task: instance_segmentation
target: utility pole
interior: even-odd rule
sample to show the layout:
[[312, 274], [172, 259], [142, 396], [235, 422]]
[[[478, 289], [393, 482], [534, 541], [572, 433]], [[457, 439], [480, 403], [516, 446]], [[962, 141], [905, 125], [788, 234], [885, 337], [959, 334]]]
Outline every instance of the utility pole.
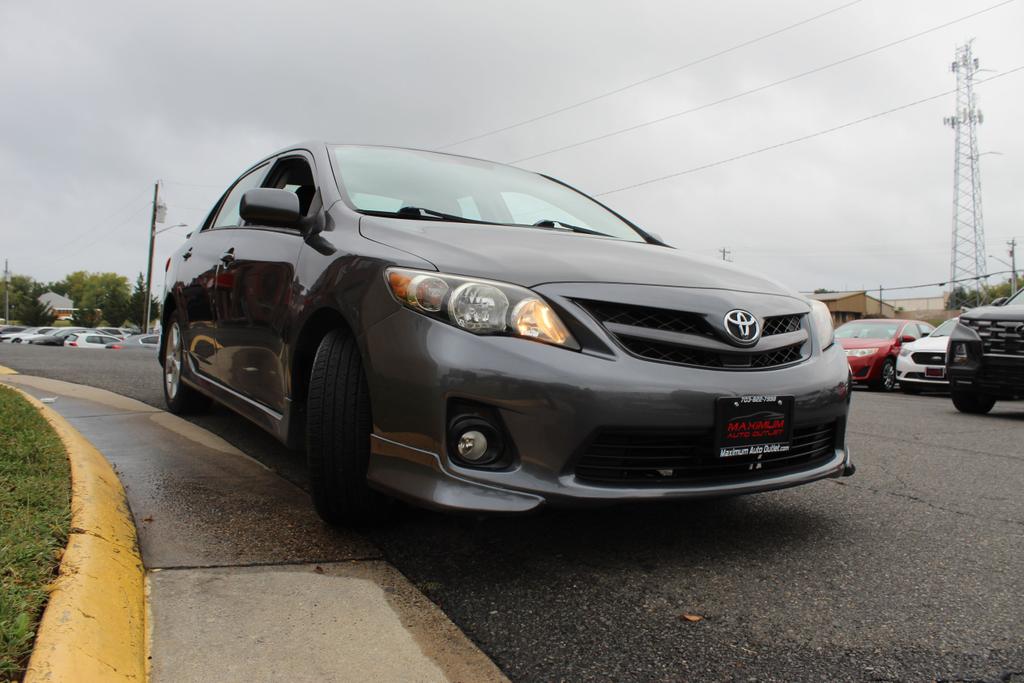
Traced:
[[972, 40], [956, 49], [956, 57], [951, 66], [951, 71], [957, 75], [956, 114], [944, 119], [944, 124], [950, 126], [955, 132], [954, 190], [950, 279], [950, 295], [954, 292], [957, 281], [975, 280], [974, 296], [961, 304], [975, 306], [983, 304], [986, 298], [980, 278], [987, 272], [981, 197], [981, 185], [976, 125], [983, 122], [982, 112], [977, 109], [972, 80], [979, 69], [979, 62], [972, 54]]
[[878, 291], [879, 293], [878, 299], [879, 303], [879, 317], [884, 317], [883, 306], [883, 294], [884, 290], [882, 285], [879, 285]]
[[143, 325], [143, 331], [148, 333], [151, 320], [152, 280], [152, 276], [155, 240], [156, 234], [156, 224], [163, 221], [166, 207], [160, 204], [159, 196], [160, 184], [159, 179], [154, 186], [154, 193], [150, 228], [146, 285], [145, 318]]
[[9, 309], [9, 292], [10, 282], [8, 260], [5, 258], [4, 277], [4, 324], [10, 324]]
[[1017, 292], [1017, 276], [1015, 254], [1016, 238], [1013, 238], [1006, 243], [1009, 247], [1009, 254], [1011, 261], [1011, 295], [1015, 295]]
[[733, 252], [727, 248], [722, 247], [718, 250], [722, 255], [722, 261], [731, 261], [728, 257]]

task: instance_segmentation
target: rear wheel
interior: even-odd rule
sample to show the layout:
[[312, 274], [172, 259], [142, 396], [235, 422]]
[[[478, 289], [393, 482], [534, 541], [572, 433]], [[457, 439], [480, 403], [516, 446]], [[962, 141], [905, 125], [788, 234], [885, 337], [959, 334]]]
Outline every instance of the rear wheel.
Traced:
[[182, 372], [184, 365], [184, 351], [181, 330], [181, 325], [178, 313], [174, 312], [169, 323], [164, 351], [163, 368], [164, 381], [163, 386], [166, 404], [169, 412], [176, 414], [191, 414], [205, 412], [211, 406], [211, 399], [181, 381]]
[[336, 330], [328, 333], [320, 343], [313, 362], [307, 402], [307, 457], [311, 490], [315, 508], [323, 520], [333, 525], [367, 525], [384, 521], [388, 512], [388, 499], [369, 487], [366, 479], [370, 453], [370, 438], [372, 427], [369, 392], [358, 348], [352, 336]]
[[892, 358], [886, 358], [881, 367], [879, 378], [872, 383], [872, 388], [879, 391], [891, 392], [896, 388], [896, 374], [895, 363]]
[[952, 399], [955, 407], [961, 412], [971, 414], [986, 414], [991, 410], [996, 402], [994, 397], [974, 392], [959, 390], [952, 390]]

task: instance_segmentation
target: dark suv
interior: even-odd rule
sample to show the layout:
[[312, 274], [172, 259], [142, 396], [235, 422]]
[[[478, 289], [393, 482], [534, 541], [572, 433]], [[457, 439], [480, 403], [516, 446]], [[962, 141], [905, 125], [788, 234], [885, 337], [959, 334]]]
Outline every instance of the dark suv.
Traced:
[[224, 194], [203, 224], [168, 262], [160, 357], [168, 406], [173, 413], [199, 409], [215, 398], [307, 455], [312, 493], [319, 514], [332, 523], [369, 522], [383, 514], [390, 496], [446, 510], [525, 512], [547, 505], [590, 505], [629, 500], [662, 500], [757, 492], [853, 473], [845, 438], [850, 386], [846, 355], [835, 341], [828, 309], [759, 275], [718, 261], [683, 255], [587, 196], [553, 179], [516, 168], [468, 158], [406, 149], [314, 143], [287, 149], [251, 166]]
[[951, 335], [947, 353], [947, 369], [954, 405], [962, 412], [983, 414], [989, 412], [997, 401], [1024, 398], [1024, 290], [1004, 303], [972, 309], [962, 314]]

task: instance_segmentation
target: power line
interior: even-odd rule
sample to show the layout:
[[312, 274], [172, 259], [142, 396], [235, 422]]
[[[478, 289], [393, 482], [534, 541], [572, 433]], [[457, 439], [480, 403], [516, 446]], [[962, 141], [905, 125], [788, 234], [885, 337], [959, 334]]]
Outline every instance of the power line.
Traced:
[[506, 162], [516, 164], [581, 146], [693, 113], [735, 100], [815, 74], [913, 40], [956, 24], [1014, 2], [1017, 0], [1004, 0], [999, 3], [983, 9], [905, 37], [803, 72], [681, 111], [619, 129], [593, 137]]
[[[999, 275], [1010, 274], [1010, 270], [997, 271], [976, 276], [941, 282], [895, 287], [882, 286], [881, 288], [886, 292], [918, 289], [927, 288], [944, 287], [948, 285], [966, 282], [973, 282]], [[803, 292], [806, 294], [810, 292]]]
[[854, 0], [847, 3], [781, 28], [673, 68], [614, 89], [522, 121], [440, 146], [438, 150], [446, 149], [533, 123], [611, 96], [663, 77], [689, 68], [781, 34], [858, 4], [864, 0]]
[[[957, 89], [952, 89], [896, 107], [870, 115], [829, 128], [723, 159], [687, 169], [598, 193], [594, 196], [603, 196], [632, 189], [711, 168], [821, 136], [850, 127], [922, 104], [942, 98], [955, 93]], [[979, 85], [1024, 70], [1024, 66], [1019, 66], [995, 76], [984, 79], [977, 80], [974, 85]]]

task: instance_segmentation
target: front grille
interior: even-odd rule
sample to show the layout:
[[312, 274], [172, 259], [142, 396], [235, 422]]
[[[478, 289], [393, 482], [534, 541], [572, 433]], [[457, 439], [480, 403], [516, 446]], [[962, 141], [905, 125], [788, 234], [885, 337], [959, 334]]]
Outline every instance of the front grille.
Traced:
[[[703, 314], [624, 304], [578, 300], [579, 304], [599, 321], [607, 330], [609, 325], [620, 325], [639, 328], [635, 335], [620, 329], [616, 332], [608, 331], [628, 352], [645, 360], [706, 368], [741, 369], [767, 369], [796, 363], [804, 358], [806, 339], [793, 344], [771, 350], [741, 349], [722, 351], [702, 347], [697, 343], [690, 344], [646, 338], [640, 331], [648, 330], [686, 334], [712, 339], [720, 338]], [[765, 317], [762, 326], [762, 338], [800, 331], [803, 327], [803, 314]]]
[[713, 431], [664, 431], [603, 429], [585, 448], [575, 467], [575, 474], [579, 479], [597, 483], [628, 485], [643, 484], [704, 484], [761, 478], [811, 468], [829, 459], [834, 454], [836, 431], [835, 423], [794, 428], [791, 448], [788, 452], [765, 455], [759, 459], [756, 455], [722, 459], [716, 455]]
[[797, 331], [801, 328], [802, 315], [787, 315], [770, 317], [765, 319], [763, 327], [762, 336], [765, 337]]
[[998, 321], [961, 318], [961, 324], [974, 329], [983, 342], [983, 353], [1024, 357], [1024, 323], [1017, 321]]
[[915, 364], [922, 365], [940, 365], [944, 366], [946, 363], [946, 358], [945, 353], [939, 352], [917, 352], [911, 354], [911, 358]]
[[607, 324], [619, 324], [658, 330], [714, 337], [714, 332], [704, 317], [700, 314], [639, 306], [598, 302], [580, 302], [582, 305], [601, 322]]

